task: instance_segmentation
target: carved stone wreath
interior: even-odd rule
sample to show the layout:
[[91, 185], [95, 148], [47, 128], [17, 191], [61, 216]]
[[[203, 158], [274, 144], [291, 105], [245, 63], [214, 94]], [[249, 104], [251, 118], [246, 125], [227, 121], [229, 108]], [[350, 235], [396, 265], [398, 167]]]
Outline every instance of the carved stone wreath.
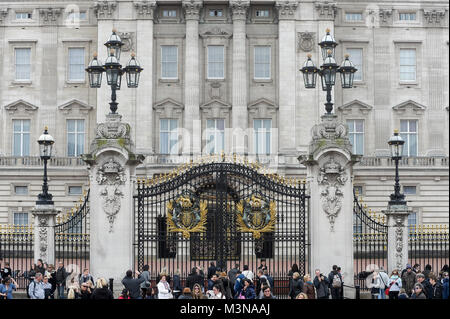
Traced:
[[318, 183], [321, 189], [320, 193], [322, 205], [322, 207], [330, 223], [330, 229], [333, 233], [334, 229], [335, 220], [340, 212], [342, 205], [343, 193], [341, 188], [346, 182], [348, 178], [344, 168], [339, 163], [335, 162], [334, 158], [332, 156], [320, 169], [318, 177], [317, 176]]
[[305, 31], [307, 32], [299, 32], [298, 35], [298, 48], [305, 52], [311, 52], [314, 47], [314, 45], [315, 33], [309, 32]]
[[126, 178], [123, 166], [117, 161], [112, 156], [109, 160], [99, 167], [96, 178], [98, 184], [104, 186], [100, 188], [100, 195], [102, 199], [102, 206], [110, 225], [109, 232], [112, 232], [113, 228], [113, 224], [117, 214], [120, 210], [121, 206], [121, 199], [124, 195], [121, 189], [121, 185], [125, 184]]

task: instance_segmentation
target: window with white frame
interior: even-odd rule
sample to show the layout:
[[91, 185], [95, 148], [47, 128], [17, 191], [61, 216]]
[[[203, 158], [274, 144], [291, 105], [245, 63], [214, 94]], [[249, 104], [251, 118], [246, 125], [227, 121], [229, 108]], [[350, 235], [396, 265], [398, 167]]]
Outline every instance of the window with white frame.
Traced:
[[346, 13], [345, 16], [345, 20], [348, 21], [362, 21], [363, 19], [362, 13]]
[[30, 156], [30, 120], [13, 120], [13, 156]]
[[176, 17], [177, 15], [177, 10], [169, 9], [166, 9], [162, 10], [162, 16], [165, 17]]
[[416, 20], [416, 13], [399, 13], [399, 20], [402, 21], [412, 21]]
[[355, 195], [360, 196], [362, 196], [363, 192], [363, 186], [359, 185], [354, 185], [353, 188]]
[[362, 232], [363, 227], [362, 226], [362, 222], [357, 215], [357, 214], [354, 213], [353, 216], [353, 233], [356, 234], [361, 234]]
[[32, 17], [32, 13], [26, 12], [17, 12], [16, 15], [16, 20], [22, 20], [31, 19]]
[[161, 78], [166, 79], [174, 79], [178, 78], [178, 65], [177, 61], [178, 55], [178, 50], [177, 46], [169, 45], [162, 45], [161, 48]]
[[400, 49], [400, 55], [399, 53], [400, 59], [399, 63], [400, 65], [400, 81], [415, 81], [416, 79], [416, 49], [404, 48], [406, 49]]
[[81, 20], [85, 20], [87, 19], [87, 15], [86, 11], [77, 12], [71, 11], [73, 12], [68, 13], [67, 17], [67, 21], [71, 23], [73, 23], [77, 22]]
[[69, 48], [69, 52], [68, 56], [69, 56], [68, 80], [73, 81], [84, 81], [85, 79], [85, 49], [83, 48]]
[[400, 135], [405, 142], [403, 146], [403, 156], [417, 156], [418, 152], [418, 120], [400, 120]]
[[255, 46], [254, 49], [254, 78], [257, 79], [270, 79], [271, 75], [270, 69], [271, 65], [271, 47], [269, 46]]
[[416, 186], [403, 186], [403, 193], [406, 195], [415, 195], [417, 194], [417, 190]]
[[415, 212], [413, 212], [408, 215], [408, 226], [410, 231], [413, 231], [415, 227], [417, 224], [417, 213]]
[[15, 195], [27, 195], [28, 193], [28, 187], [26, 186], [15, 186], [14, 189]]
[[224, 151], [225, 139], [225, 119], [207, 119], [206, 128], [206, 152], [210, 154], [218, 154]]
[[160, 119], [160, 154], [178, 154], [178, 119]]
[[71, 120], [67, 120], [67, 155], [70, 156], [75, 156], [73, 157], [79, 156], [84, 153], [85, 126], [84, 119], [73, 119]]
[[30, 81], [31, 79], [31, 48], [15, 48], [15, 80], [20, 81]]
[[355, 154], [363, 155], [364, 153], [364, 120], [347, 120], [347, 124], [349, 128], [349, 138], [353, 148], [352, 151]]
[[224, 46], [220, 45], [211, 45], [207, 47], [208, 64], [207, 77], [211, 79], [224, 79]]
[[255, 16], [258, 17], [269, 17], [269, 13], [270, 13], [268, 9], [260, 9], [255, 11]]
[[24, 212], [14, 212], [13, 215], [13, 224], [17, 226], [21, 226], [28, 225], [28, 213]]
[[363, 49], [361, 48], [348, 48], [347, 51], [350, 57], [350, 59], [353, 63], [357, 70], [354, 74], [354, 81], [363, 81]]
[[272, 119], [256, 119], [253, 121], [254, 137], [254, 146], [255, 154], [259, 154], [263, 155], [265, 154], [269, 155], [271, 151], [271, 135]]
[[222, 17], [223, 15], [223, 10], [221, 9], [213, 9], [209, 10], [209, 16], [212, 17]]

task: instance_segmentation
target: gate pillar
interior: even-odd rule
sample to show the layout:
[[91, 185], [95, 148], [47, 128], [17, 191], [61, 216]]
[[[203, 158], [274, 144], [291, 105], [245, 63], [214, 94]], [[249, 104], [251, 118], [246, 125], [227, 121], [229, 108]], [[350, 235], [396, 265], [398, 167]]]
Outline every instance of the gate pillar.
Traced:
[[400, 272], [405, 268], [408, 261], [408, 237], [409, 233], [408, 226], [408, 215], [413, 212], [405, 205], [390, 205], [386, 211], [381, 211], [387, 216], [388, 236], [388, 254], [387, 258], [388, 266], [388, 271], [389, 275], [395, 268]]
[[[134, 269], [133, 252], [134, 219], [133, 208], [133, 192], [136, 179], [135, 172], [136, 166], [143, 162], [144, 156], [139, 154], [135, 154], [135, 148], [130, 136], [130, 125], [121, 121], [121, 114], [106, 114], [106, 122], [97, 124], [96, 135], [90, 146], [89, 153], [83, 155], [83, 159], [89, 166], [90, 194], [90, 272], [96, 278], [102, 277], [106, 279], [113, 278], [115, 282], [120, 283], [128, 269]], [[116, 288], [121, 290], [121, 285], [117, 283]]]
[[[301, 155], [298, 160], [307, 167], [307, 183], [310, 191], [309, 218], [309, 231], [311, 242], [309, 257], [310, 270], [313, 277], [315, 269], [319, 269], [324, 275], [328, 275], [334, 265], [340, 266], [345, 286], [354, 286], [353, 225], [353, 166], [361, 157], [352, 153], [352, 146], [349, 140], [347, 126], [339, 122], [336, 115], [330, 114], [324, 114], [320, 124], [315, 125], [312, 129], [312, 140], [309, 145], [309, 151], [307, 155]], [[355, 289], [344, 289], [345, 297], [354, 298]]]
[[32, 213], [33, 217], [34, 235], [34, 263], [37, 263], [37, 259], [42, 259], [44, 263], [53, 264], [55, 265], [55, 238], [54, 234], [55, 218], [59, 211], [54, 208], [54, 205], [36, 205]]

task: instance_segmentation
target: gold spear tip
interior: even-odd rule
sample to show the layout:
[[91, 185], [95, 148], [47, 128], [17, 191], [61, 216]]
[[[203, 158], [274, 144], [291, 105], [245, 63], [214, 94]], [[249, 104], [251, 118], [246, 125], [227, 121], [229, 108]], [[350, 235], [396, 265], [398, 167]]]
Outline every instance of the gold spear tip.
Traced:
[[326, 33], [330, 33], [331, 30], [328, 28], [326, 29]]
[[98, 53], [96, 52], [94, 52], [93, 55], [94, 58], [97, 58], [98, 57]]
[[47, 124], [44, 128], [44, 130], [48, 131], [48, 127]]

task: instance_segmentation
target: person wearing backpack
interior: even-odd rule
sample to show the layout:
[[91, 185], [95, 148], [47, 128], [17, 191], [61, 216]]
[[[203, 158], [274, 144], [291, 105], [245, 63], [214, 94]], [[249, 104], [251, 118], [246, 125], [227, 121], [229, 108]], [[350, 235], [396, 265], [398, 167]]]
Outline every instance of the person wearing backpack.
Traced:
[[333, 265], [332, 267], [332, 271], [328, 274], [328, 279], [330, 283], [330, 287], [332, 298], [333, 299], [340, 299], [342, 286], [343, 281], [341, 275], [338, 271], [338, 267], [337, 265]]
[[36, 273], [35, 278], [29, 285], [27, 289], [27, 294], [30, 299], [45, 299], [45, 293], [42, 282], [42, 276], [44, 276], [40, 273]]
[[243, 281], [244, 281], [246, 277], [242, 274], [240, 270], [238, 270], [237, 273], [237, 275], [234, 287], [235, 297], [235, 299], [239, 299], [239, 296], [242, 290], [244, 285]]

